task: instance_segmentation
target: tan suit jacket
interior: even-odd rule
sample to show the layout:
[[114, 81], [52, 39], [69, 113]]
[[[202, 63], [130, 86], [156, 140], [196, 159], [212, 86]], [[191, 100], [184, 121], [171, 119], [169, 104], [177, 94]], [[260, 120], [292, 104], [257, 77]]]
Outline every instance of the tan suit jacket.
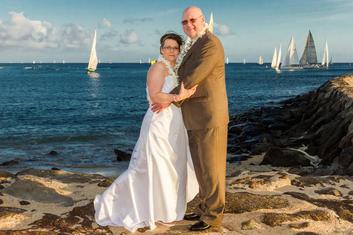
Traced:
[[[183, 115], [185, 125], [187, 130], [195, 130], [218, 127], [227, 125], [229, 120], [228, 109], [228, 103], [226, 91], [225, 78], [224, 49], [219, 39], [213, 34], [207, 31], [206, 34], [196, 41], [185, 56], [179, 68], [178, 73], [179, 78], [184, 84], [186, 88], [190, 88], [197, 84], [198, 84], [197, 90], [194, 95], [180, 103]], [[178, 93], [180, 86], [172, 91], [172, 93]]]

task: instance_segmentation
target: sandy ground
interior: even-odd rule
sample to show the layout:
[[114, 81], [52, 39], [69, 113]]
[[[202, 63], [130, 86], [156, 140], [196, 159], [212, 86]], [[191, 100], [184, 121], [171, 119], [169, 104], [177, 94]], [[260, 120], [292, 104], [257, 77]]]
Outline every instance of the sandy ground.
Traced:
[[[312, 232], [312, 234], [353, 234], [353, 184], [352, 177], [342, 176], [302, 176], [292, 173], [290, 168], [279, 168], [257, 165], [261, 160], [262, 156], [256, 156], [240, 164], [227, 164], [227, 204], [222, 227], [210, 229], [201, 234], [299, 234], [303, 232]], [[16, 175], [0, 171], [0, 234], [57, 234], [126, 234], [130, 232], [120, 227], [100, 227], [94, 221], [94, 211], [92, 201], [95, 195], [104, 191], [107, 186], [111, 183], [111, 179], [98, 175], [73, 173], [57, 170], [28, 170]], [[186, 221], [180, 221], [170, 225], [159, 224], [155, 230], [142, 229], [135, 234], [194, 234], [187, 229], [194, 222]], [[190, 212], [199, 203], [197, 198], [187, 205]]]

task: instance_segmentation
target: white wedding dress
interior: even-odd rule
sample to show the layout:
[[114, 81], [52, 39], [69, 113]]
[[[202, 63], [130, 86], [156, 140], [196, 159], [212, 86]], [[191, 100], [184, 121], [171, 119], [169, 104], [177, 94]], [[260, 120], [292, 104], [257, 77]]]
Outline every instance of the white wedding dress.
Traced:
[[[139, 228], [149, 226], [151, 230], [156, 227], [155, 222], [159, 221], [164, 222], [169, 222], [182, 220], [186, 210], [187, 202], [192, 200], [198, 192], [199, 186], [195, 174], [190, 153], [187, 134], [182, 117], [181, 109], [171, 105], [158, 114], [151, 111], [151, 102], [148, 93], [148, 89], [146, 89], [150, 107], [144, 117], [141, 128], [139, 138], [134, 148], [128, 169], [114, 181], [110, 187], [104, 192], [96, 197], [94, 201], [95, 215], [95, 219], [98, 224], [104, 226], [123, 226], [127, 229], [132, 232]], [[167, 76], [163, 85], [162, 92], [169, 93], [176, 85], [175, 77]]]

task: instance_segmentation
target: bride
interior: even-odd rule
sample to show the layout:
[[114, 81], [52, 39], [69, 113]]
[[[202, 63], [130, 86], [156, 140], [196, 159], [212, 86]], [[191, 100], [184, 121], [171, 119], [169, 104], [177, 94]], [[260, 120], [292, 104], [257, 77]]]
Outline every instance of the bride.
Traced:
[[186, 209], [187, 202], [192, 200], [198, 192], [198, 185], [191, 158], [186, 130], [183, 122], [181, 110], [172, 104], [160, 113], [154, 113], [151, 109], [151, 103], [168, 103], [181, 101], [193, 95], [196, 90], [196, 86], [190, 89], [185, 89], [182, 83], [179, 95], [169, 94], [178, 84], [178, 79], [173, 69], [182, 44], [182, 39], [179, 35], [172, 33], [167, 33], [160, 38], [160, 50], [161, 56], [158, 62], [150, 67], [147, 77], [147, 96], [150, 106], [145, 115], [142, 124], [139, 138], [134, 148], [128, 169], [114, 181], [106, 191], [96, 197], [94, 201], [95, 219], [98, 224], [104, 226], [123, 226], [131, 232], [143, 227], [156, 228], [155, 222], [169, 223], [183, 219]]

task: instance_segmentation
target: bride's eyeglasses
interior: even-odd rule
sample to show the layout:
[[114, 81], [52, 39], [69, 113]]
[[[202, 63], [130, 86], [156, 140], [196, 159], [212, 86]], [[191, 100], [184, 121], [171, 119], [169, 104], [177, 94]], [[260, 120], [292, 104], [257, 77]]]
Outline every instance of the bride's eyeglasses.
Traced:
[[173, 47], [167, 46], [162, 48], [170, 52], [177, 51], [179, 51], [179, 47]]
[[202, 15], [199, 16], [194, 18], [192, 18], [188, 20], [184, 20], [181, 22], [183, 26], [187, 25], [189, 21], [192, 25], [193, 24], [197, 21], [197, 19], [201, 17]]

